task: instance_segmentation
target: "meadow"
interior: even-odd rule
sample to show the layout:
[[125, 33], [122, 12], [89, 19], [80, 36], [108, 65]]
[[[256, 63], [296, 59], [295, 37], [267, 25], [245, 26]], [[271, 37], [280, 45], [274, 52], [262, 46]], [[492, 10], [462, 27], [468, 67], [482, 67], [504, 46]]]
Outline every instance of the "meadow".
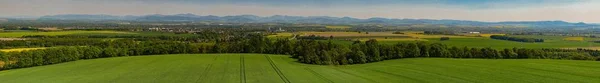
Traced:
[[453, 83], [478, 82], [497, 83], [546, 82], [561, 82], [565, 83], [578, 82], [598, 82], [600, 63], [591, 61], [553, 60], [529, 59], [460, 59], [438, 58], [418, 58], [391, 60], [367, 64], [336, 66], [312, 65], [299, 63], [285, 55], [249, 54], [175, 54], [171, 55], [141, 56], [109, 58], [84, 60], [51, 65], [19, 69], [0, 71], [0, 81], [8, 83], [80, 83], [84, 82], [89, 83], [133, 83], [165, 82], [174, 83], [270, 83], [329, 83], [333, 82], [338, 83], [373, 83], [377, 82], [398, 83], [409, 83], [438, 82]]
[[48, 32], [30, 31], [17, 31], [15, 32], [0, 32], [0, 38], [9, 38], [20, 37], [30, 35], [46, 35], [50, 36], [63, 35], [80, 34], [94, 33], [101, 34], [137, 34], [135, 33], [130, 32], [114, 31], [56, 31]]

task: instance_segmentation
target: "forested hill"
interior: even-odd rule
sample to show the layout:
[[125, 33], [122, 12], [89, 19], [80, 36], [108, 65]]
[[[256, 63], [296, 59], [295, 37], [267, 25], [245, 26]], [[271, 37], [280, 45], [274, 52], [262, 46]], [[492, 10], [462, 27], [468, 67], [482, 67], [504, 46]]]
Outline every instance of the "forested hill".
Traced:
[[319, 16], [294, 16], [278, 15], [263, 17], [252, 15], [221, 16], [212, 16], [214, 15], [203, 16], [191, 14], [162, 15], [156, 14], [152, 15], [134, 16], [129, 15], [127, 16], [98, 15], [74, 14], [66, 14], [64, 15], [53, 15], [40, 17], [39, 20], [92, 20], [99, 21], [110, 20], [133, 21], [183, 21], [181, 22], [190, 21], [205, 21], [220, 22], [243, 23], [305, 23], [328, 24], [376, 24], [399, 25], [424, 24], [447, 25], [457, 25], [480, 26], [504, 26], [527, 27], [588, 27], [599, 26], [594, 24], [578, 23], [572, 23], [561, 21], [526, 21], [504, 22], [482, 22], [478, 21], [458, 20], [444, 20], [422, 19], [401, 19], [379, 18], [360, 19], [356, 18], [348, 17], [341, 17]]

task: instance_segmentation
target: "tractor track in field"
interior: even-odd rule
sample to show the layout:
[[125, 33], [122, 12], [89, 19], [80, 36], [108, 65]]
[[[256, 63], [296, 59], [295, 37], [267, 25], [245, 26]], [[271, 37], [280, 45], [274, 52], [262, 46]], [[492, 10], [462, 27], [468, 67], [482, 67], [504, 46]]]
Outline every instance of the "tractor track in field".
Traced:
[[341, 71], [340, 72], [354, 76], [367, 80], [372, 83], [380, 83], [376, 81], [365, 77], [363, 76], [358, 75], [354, 74], [341, 70], [337, 68], [333, 68], [337, 71]]
[[380, 73], [394, 76], [405, 78], [416, 81], [420, 83], [425, 83], [426, 81], [421, 80], [413, 78], [406, 76], [404, 76], [396, 74], [383, 71], [379, 70], [371, 69], [366, 69], [368, 70]]
[[246, 79], [245, 68], [245, 64], [244, 55], [240, 55], [240, 83], [246, 83]]
[[269, 55], [264, 55], [270, 63], [272, 67], [280, 77], [285, 83], [291, 83], [285, 76], [277, 66], [271, 58], [272, 57], [267, 56]]
[[[229, 68], [229, 66], [231, 62], [230, 58], [231, 60], [231, 58], [227, 56], [225, 65], [223, 69], [222, 73], [227, 73]], [[228, 80], [225, 78], [228, 78], [227, 75], [222, 75], [220, 79], [221, 80]]]
[[210, 71], [210, 69], [211, 69], [213, 65], [216, 61], [218, 57], [219, 56], [215, 56], [215, 57], [212, 63], [208, 64], [209, 65], [205, 68], [203, 74], [202, 72], [203, 75], [197, 79], [196, 78], [196, 82], [203, 80], [202, 78], [207, 77], [207, 76]]
[[329, 83], [334, 83], [334, 82], [326, 78], [320, 74], [311, 69], [307, 67], [303, 68], [308, 71], [319, 78], [328, 82]]

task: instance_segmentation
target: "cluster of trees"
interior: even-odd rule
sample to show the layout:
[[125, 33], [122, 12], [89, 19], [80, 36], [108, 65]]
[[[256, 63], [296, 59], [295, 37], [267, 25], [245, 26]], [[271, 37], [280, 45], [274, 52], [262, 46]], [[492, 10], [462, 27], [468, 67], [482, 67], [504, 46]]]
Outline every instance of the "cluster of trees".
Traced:
[[300, 62], [311, 64], [332, 65], [357, 64], [381, 61], [384, 60], [404, 58], [425, 57], [461, 58], [478, 58], [501, 59], [560, 59], [583, 60], [597, 60], [599, 55], [598, 51], [589, 50], [583, 51], [579, 50], [557, 49], [532, 49], [520, 48], [506, 49], [478, 48], [456, 47], [449, 47], [445, 45], [437, 43], [399, 43], [395, 45], [378, 44], [376, 40], [371, 40], [364, 42], [357, 41], [351, 45], [344, 45], [330, 41], [316, 40], [295, 40], [281, 39], [274, 41], [270, 41], [269, 39], [259, 36], [248, 38], [243, 38], [234, 42], [221, 42], [214, 46], [219, 53], [256, 53], [279, 54], [291, 55], [292, 58], [296, 58]]
[[518, 48], [497, 50], [490, 48], [486, 48], [448, 47], [442, 44], [436, 43], [431, 44], [429, 43], [401, 43], [394, 45], [389, 45], [377, 44], [376, 40], [371, 40], [364, 43], [356, 43], [348, 47], [343, 45], [339, 45], [329, 42], [307, 41], [298, 41], [297, 46], [298, 50], [293, 53], [291, 57], [297, 58], [300, 62], [312, 64], [320, 64], [327, 65], [332, 64], [336, 65], [353, 64], [358, 64], [381, 61], [384, 60], [404, 58], [425, 57], [459, 58], [477, 58], [500, 59], [559, 59], [582, 60], [597, 60], [598, 58], [597, 52], [591, 52], [574, 51], [559, 49], [530, 49]]
[[333, 38], [333, 36], [330, 36], [329, 38], [322, 36], [312, 35], [308, 35], [310, 36], [298, 36], [297, 39], [301, 39], [312, 40], [325, 40]]
[[20, 52], [0, 53], [0, 61], [4, 63], [4, 65], [0, 65], [0, 69], [10, 69], [46, 65], [53, 64], [72, 61], [84, 59], [90, 59], [110, 57], [131, 56], [147, 55], [166, 54], [198, 53], [210, 53], [213, 46], [209, 45], [204, 45], [187, 43], [164, 41], [147, 41], [143, 42], [121, 41], [110, 42], [113, 44], [108, 44], [104, 46], [73, 46], [50, 48], [42, 50], [35, 50]]
[[509, 36], [501, 35], [493, 35], [489, 37], [493, 39], [507, 40], [511, 41], [526, 42], [544, 42], [544, 39], [528, 38], [513, 37]]
[[4, 41], [0, 41], [0, 49], [12, 48], [16, 48], [35, 47], [44, 47], [63, 46], [81, 46], [92, 45], [96, 46], [105, 44], [107, 43], [105, 39], [91, 38], [72, 38], [68, 39], [64, 38], [41, 38], [39, 39], [32, 39], [20, 40]]
[[150, 34], [142, 35], [115, 34], [98, 34], [92, 35], [94, 34], [86, 35], [61, 35], [57, 36], [41, 35], [36, 35], [24, 36], [25, 40], [0, 41], [0, 49], [13, 48], [37, 47], [43, 47], [66, 46], [103, 46], [110, 43], [111, 41], [118, 40], [146, 41], [175, 41], [197, 43], [214, 42], [214, 40], [221, 38], [227, 38], [232, 34], [222, 34], [211, 32], [201, 33], [195, 35], [191, 34], [181, 35], [154, 35]]

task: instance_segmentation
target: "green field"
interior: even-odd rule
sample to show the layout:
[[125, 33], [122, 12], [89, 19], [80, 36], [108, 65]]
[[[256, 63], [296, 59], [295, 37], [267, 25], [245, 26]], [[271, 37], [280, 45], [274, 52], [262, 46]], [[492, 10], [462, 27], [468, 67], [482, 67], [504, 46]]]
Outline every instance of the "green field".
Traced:
[[10, 70], [0, 71], [0, 79], [2, 83], [87, 83], [91, 82], [96, 83], [148, 83], [152, 82], [167, 83], [189, 83], [193, 82], [202, 83], [280, 83], [288, 82], [297, 83], [325, 83], [329, 82], [344, 83], [373, 83], [377, 82], [398, 83], [405, 83], [440, 82], [449, 83], [484, 82], [493, 83], [538, 82], [544, 83], [551, 82], [573, 83], [574, 82], [600, 82], [600, 63], [593, 61], [547, 60], [535, 60], [531, 59], [523, 60], [506, 59], [502, 60], [486, 59], [454, 59], [432, 58], [417, 58], [392, 60], [374, 63], [356, 65], [336, 66], [331, 66], [311, 65], [298, 63], [284, 55], [244, 54], [177, 54], [175, 55], [145, 56], [124, 57], [84, 60], [52, 65]]
[[588, 47], [595, 47], [600, 46], [600, 43], [596, 43], [583, 41], [576, 41], [556, 40], [546, 40], [545, 42], [539, 43], [531, 43], [519, 42], [503, 40], [499, 40], [487, 38], [451, 38], [450, 40], [446, 41], [439, 41], [439, 39], [427, 39], [431, 41], [428, 42], [435, 42], [445, 44], [451, 46], [457, 46], [461, 47], [465, 46], [470, 47], [481, 47], [502, 48], [511, 48], [515, 47], [522, 48], [567, 48]]
[[62, 31], [46, 32], [28, 31], [19, 31], [17, 32], [0, 32], [0, 37], [5, 37], [3, 38], [12, 37], [20, 37], [30, 35], [48, 35], [50, 36], [61, 35], [80, 34], [94, 33], [105, 34], [136, 34], [134, 33], [129, 32], [113, 31]]
[[[512, 48], [516, 47], [519, 48], [595, 48], [600, 47], [600, 43], [589, 42], [589, 40], [595, 40], [597, 39], [588, 38], [584, 39], [587, 41], [580, 41], [564, 40], [569, 37], [553, 36], [547, 36], [543, 37], [536, 37], [545, 39], [545, 42], [539, 43], [532, 43], [520, 42], [504, 40], [500, 40], [488, 38], [479, 37], [463, 38], [450, 38], [450, 40], [442, 41], [441, 42], [439, 38], [423, 38], [420, 40], [414, 40], [416, 39], [408, 40], [411, 38], [407, 38], [407, 40], [391, 40], [380, 39], [379, 43], [386, 44], [396, 44], [402, 42], [420, 42], [441, 43], [449, 46], [466, 47], [472, 47], [483, 48], [488, 47], [497, 49]], [[334, 42], [344, 44], [352, 44], [353, 42], [352, 41], [334, 40], [332, 41]], [[522, 36], [525, 37], [527, 36]]]

